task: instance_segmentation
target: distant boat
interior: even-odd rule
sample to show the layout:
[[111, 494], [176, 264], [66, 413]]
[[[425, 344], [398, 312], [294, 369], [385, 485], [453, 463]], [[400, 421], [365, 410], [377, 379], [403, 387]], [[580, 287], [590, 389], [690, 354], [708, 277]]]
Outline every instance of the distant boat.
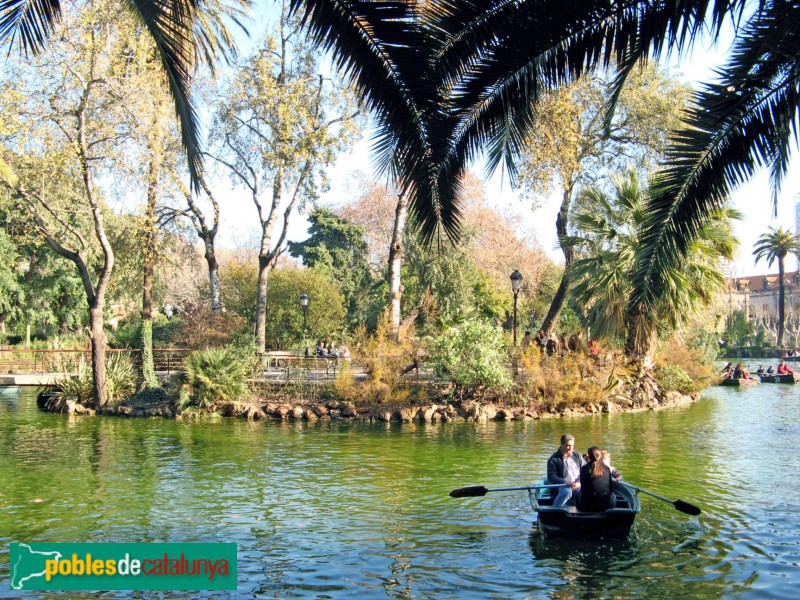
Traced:
[[761, 383], [774, 383], [795, 384], [796, 380], [794, 373], [789, 374], [759, 375]]
[[724, 386], [747, 386], [753, 384], [757, 384], [759, 381], [756, 379], [734, 378], [729, 378], [725, 377], [717, 385]]

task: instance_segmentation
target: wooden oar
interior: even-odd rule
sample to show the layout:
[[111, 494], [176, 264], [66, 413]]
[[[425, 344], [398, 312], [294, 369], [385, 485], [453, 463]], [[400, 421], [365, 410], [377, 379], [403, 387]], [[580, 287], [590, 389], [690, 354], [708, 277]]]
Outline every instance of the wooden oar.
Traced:
[[671, 504], [679, 511], [694, 516], [701, 515], [701, 509], [689, 503], [679, 500], [673, 501], [665, 497], [650, 491], [638, 487], [625, 482], [618, 482], [621, 484], [638, 492], [644, 493]]
[[470, 497], [479, 497], [484, 496], [488, 493], [492, 492], [530, 490], [535, 489], [556, 488], [563, 487], [563, 484], [557, 484], [553, 485], [538, 485], [519, 487], [489, 489], [484, 486], [471, 486], [452, 490], [449, 494], [450, 496], [455, 498]]

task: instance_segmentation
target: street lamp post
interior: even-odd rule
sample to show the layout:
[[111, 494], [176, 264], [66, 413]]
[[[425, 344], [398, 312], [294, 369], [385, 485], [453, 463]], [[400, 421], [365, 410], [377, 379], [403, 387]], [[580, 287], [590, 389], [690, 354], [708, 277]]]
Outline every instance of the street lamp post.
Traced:
[[514, 301], [513, 314], [513, 345], [517, 346], [517, 305], [518, 293], [520, 289], [523, 276], [517, 269], [510, 276], [511, 283]]
[[[303, 335], [304, 345], [307, 341], [307, 316], [309, 297], [304, 291], [300, 296], [300, 303], [302, 308], [303, 314]], [[307, 344], [305, 350], [305, 356], [309, 355]]]

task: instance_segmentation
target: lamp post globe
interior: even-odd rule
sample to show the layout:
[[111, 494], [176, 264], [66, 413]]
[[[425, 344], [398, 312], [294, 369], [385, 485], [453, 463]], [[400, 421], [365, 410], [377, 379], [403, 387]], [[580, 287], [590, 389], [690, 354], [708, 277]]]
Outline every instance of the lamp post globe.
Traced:
[[[300, 303], [302, 308], [303, 314], [303, 339], [305, 344], [306, 340], [307, 322], [307, 316], [309, 297], [304, 291], [300, 296]], [[305, 351], [305, 355], [308, 356], [308, 349], [306, 346]]]

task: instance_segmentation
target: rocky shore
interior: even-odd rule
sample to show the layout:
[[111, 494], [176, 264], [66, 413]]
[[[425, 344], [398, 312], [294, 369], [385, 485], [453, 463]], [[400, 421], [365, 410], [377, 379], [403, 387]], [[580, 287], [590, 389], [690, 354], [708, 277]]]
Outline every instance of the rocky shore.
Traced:
[[289, 420], [310, 422], [332, 420], [348, 420], [368, 422], [419, 422], [430, 423], [504, 421], [525, 421], [579, 415], [650, 410], [684, 405], [699, 399], [699, 394], [686, 395], [670, 391], [660, 399], [655, 398], [644, 404], [618, 398], [601, 403], [551, 409], [536, 408], [535, 403], [507, 405], [502, 402], [469, 400], [416, 406], [391, 406], [373, 403], [361, 405], [346, 401], [306, 402], [302, 401], [227, 403], [204, 410], [193, 408], [181, 410], [172, 401], [164, 399], [154, 402], [139, 404], [122, 403], [96, 409], [71, 401], [57, 404], [43, 391], [38, 400], [39, 408], [45, 411], [84, 415], [101, 415], [136, 418], [204, 419], [212, 415], [253, 420]]

